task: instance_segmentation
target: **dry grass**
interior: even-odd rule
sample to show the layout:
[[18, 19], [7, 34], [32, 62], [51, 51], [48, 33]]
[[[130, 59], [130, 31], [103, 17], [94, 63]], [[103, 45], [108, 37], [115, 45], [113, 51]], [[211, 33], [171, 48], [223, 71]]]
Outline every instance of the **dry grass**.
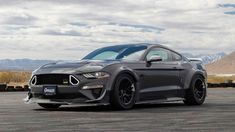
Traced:
[[226, 77], [228, 76], [222, 76], [224, 77], [220, 76], [209, 75], [208, 78], [208, 83], [224, 83], [229, 80], [233, 80], [234, 83], [235, 81], [235, 76], [234, 76], [228, 77], [230, 76]]
[[15, 85], [22, 86], [28, 84], [28, 80], [30, 79], [31, 73], [32, 72], [22, 71], [0, 71], [0, 83], [2, 83], [10, 85], [17, 86]]

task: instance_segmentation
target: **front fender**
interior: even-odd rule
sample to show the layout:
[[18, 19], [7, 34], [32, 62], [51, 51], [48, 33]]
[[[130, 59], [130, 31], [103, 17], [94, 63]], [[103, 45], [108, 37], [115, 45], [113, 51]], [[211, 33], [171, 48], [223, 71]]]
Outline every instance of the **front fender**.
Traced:
[[105, 98], [109, 98], [109, 100], [111, 95], [112, 97], [112, 92], [114, 88], [115, 83], [118, 76], [125, 73], [126, 74], [130, 74], [128, 75], [132, 76], [136, 83], [136, 93], [137, 93], [136, 97], [136, 101], [140, 100], [139, 99], [139, 92], [138, 92], [140, 87], [139, 86], [139, 77], [134, 71], [134, 70], [128, 67], [121, 64], [114, 64], [110, 66], [104, 68], [103, 70], [107, 72], [111, 75], [107, 84], [105, 85], [107, 86], [106, 89], [110, 96]]
[[118, 76], [125, 73], [130, 75], [131, 76], [132, 76], [136, 83], [137, 81], [138, 83], [139, 77], [134, 71], [134, 70], [126, 66], [124, 66], [120, 64], [113, 64], [113, 65], [105, 67], [105, 68], [102, 70], [107, 72], [110, 73], [111, 77], [110, 75], [109, 81], [107, 85], [107, 90], [112, 90], [112, 89], [114, 86], [116, 80]]

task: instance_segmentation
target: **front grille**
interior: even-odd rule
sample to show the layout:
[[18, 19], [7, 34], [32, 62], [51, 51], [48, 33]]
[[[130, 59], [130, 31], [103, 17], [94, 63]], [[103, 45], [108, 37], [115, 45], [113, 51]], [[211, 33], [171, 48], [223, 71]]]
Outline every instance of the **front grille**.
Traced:
[[69, 77], [71, 75], [63, 74], [44, 74], [42, 75], [36, 75], [36, 85], [43, 85], [47, 84], [58, 85], [68, 85], [70, 84]]

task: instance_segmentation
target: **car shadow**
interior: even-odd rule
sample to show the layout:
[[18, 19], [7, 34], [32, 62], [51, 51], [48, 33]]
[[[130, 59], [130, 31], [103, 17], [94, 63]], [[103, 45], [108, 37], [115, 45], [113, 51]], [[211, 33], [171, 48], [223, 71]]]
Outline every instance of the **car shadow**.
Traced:
[[42, 109], [44, 108], [36, 109], [33, 110], [37, 111], [55, 111], [72, 112], [129, 112], [127, 111], [133, 112], [137, 111], [146, 110], [166, 108], [175, 108], [192, 107], [199, 107], [197, 106], [186, 106], [185, 104], [181, 103], [158, 103], [154, 104], [139, 104], [135, 105], [133, 109], [129, 110], [118, 110], [108, 105], [104, 106], [63, 106], [58, 109]]

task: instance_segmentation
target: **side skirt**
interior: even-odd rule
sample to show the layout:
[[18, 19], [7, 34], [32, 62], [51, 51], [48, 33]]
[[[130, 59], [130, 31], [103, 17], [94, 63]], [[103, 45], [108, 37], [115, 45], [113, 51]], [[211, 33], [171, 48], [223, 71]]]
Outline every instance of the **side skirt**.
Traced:
[[170, 102], [174, 102], [183, 101], [184, 99], [185, 98], [175, 97], [171, 97], [173, 98], [159, 99], [155, 100], [143, 101], [136, 102], [136, 104], [146, 104], [157, 103]]

